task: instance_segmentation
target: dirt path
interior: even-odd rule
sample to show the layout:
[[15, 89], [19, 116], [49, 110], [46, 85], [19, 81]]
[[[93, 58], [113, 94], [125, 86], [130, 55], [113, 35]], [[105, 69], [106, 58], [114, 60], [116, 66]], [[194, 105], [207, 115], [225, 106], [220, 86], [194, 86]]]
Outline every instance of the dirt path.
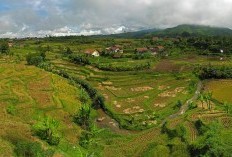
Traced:
[[187, 111], [188, 107], [188, 106], [190, 103], [195, 101], [195, 99], [196, 101], [198, 97], [202, 88], [202, 83], [200, 80], [197, 85], [197, 88], [193, 96], [193, 97], [186, 101], [184, 105], [182, 105], [179, 111], [169, 116], [165, 119], [163, 121], [161, 124], [161, 127], [168, 119], [172, 119], [177, 117], [183, 114]]

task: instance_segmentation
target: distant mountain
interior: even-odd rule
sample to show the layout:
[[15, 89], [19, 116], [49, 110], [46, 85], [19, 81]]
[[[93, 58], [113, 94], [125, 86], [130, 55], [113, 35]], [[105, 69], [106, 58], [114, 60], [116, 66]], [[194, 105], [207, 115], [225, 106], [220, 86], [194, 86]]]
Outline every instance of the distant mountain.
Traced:
[[168, 28], [158, 32], [154, 32], [153, 35], [164, 36], [199, 36], [227, 36], [232, 35], [232, 30], [228, 28], [224, 28], [208, 26], [198, 25], [191, 25], [183, 24], [185, 25], [180, 25], [172, 28]]
[[180, 37], [197, 36], [232, 36], [232, 30], [228, 28], [217, 27], [200, 25], [196, 25], [182, 24], [184, 25], [179, 25], [175, 27], [171, 28], [163, 29], [155, 29], [157, 28], [152, 29], [144, 30], [133, 32], [127, 32], [118, 34], [104, 35], [93, 35], [96, 37], [103, 37], [122, 38], [140, 38], [156, 36], [167, 37], [175, 37], [182, 36]]
[[110, 36], [116, 37], [120, 37], [125, 38], [123, 37], [134, 38], [143, 37], [148, 35], [152, 35], [155, 31], [156, 32], [160, 31], [160, 29], [153, 28], [155, 29], [150, 29], [144, 30], [133, 32], [128, 32], [117, 34], [113, 34]]
[[126, 32], [117, 34], [103, 35], [92, 35], [95, 37], [105, 37], [120, 38], [140, 38], [148, 36], [150, 36], [154, 33], [161, 30], [162, 29], [158, 29], [154, 28], [155, 29], [150, 29], [137, 31], [133, 32]]

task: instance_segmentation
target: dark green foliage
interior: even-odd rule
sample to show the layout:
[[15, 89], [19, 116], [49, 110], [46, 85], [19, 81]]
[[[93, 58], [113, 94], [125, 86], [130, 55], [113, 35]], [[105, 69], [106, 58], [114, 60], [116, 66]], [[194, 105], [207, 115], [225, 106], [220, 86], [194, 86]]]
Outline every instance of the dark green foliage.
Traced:
[[14, 144], [15, 146], [15, 150], [14, 150], [17, 156], [20, 157], [49, 157], [53, 156], [54, 152], [53, 150], [43, 150], [43, 149], [40, 143], [35, 142], [23, 141], [20, 140], [18, 141]]
[[39, 53], [31, 53], [27, 54], [26, 59], [26, 60], [28, 64], [29, 65], [33, 65], [37, 66], [43, 62], [45, 61], [46, 54], [44, 53], [46, 52], [43, 52]]
[[198, 120], [195, 122], [195, 126], [198, 131], [199, 134], [201, 135], [205, 133], [208, 129], [206, 125], [202, 122], [203, 121], [199, 119], [200, 120]]
[[84, 104], [86, 104], [88, 102], [89, 96], [88, 95], [83, 88], [81, 88], [80, 95], [80, 101]]
[[47, 71], [50, 71], [51, 73], [52, 69], [51, 64], [48, 62], [41, 62], [38, 66], [38, 67], [43, 69]]
[[78, 124], [84, 128], [87, 129], [90, 125], [90, 114], [91, 110], [89, 106], [84, 104], [80, 109], [77, 114], [75, 114], [73, 118], [74, 122]]
[[166, 133], [170, 139], [172, 139], [176, 137], [180, 137], [184, 142], [186, 138], [186, 136], [185, 138], [186, 134], [186, 128], [182, 125], [177, 125], [175, 129], [171, 129], [168, 127], [168, 123], [166, 122], [165, 122], [162, 127], [162, 133]]
[[230, 66], [218, 66], [206, 65], [208, 66], [201, 67], [198, 71], [198, 76], [202, 79], [225, 79], [232, 78], [232, 67]]
[[83, 131], [80, 137], [79, 142], [80, 146], [82, 146], [82, 147], [87, 149], [91, 143], [92, 141], [93, 134], [92, 133], [87, 131]]
[[231, 156], [232, 148], [232, 146], [226, 141], [231, 139], [224, 139], [222, 135], [225, 134], [221, 131], [223, 131], [223, 127], [218, 123], [216, 122], [214, 122], [210, 124], [209, 123], [207, 131], [205, 131], [201, 137], [192, 145], [190, 147], [191, 156], [197, 157], [200, 156], [205, 156], [220, 157], [224, 156], [228, 157]]
[[179, 110], [183, 104], [182, 103], [179, 99], [173, 108], [176, 109], [178, 108]]
[[44, 118], [39, 121], [34, 125], [33, 126], [33, 130], [37, 136], [49, 143], [51, 145], [58, 145], [60, 141], [60, 137], [61, 138], [59, 133], [58, 130], [59, 125], [58, 121], [55, 120], [50, 118], [51, 117], [46, 117]]
[[100, 94], [99, 94], [94, 98], [93, 105], [92, 103], [93, 108], [97, 108], [95, 109], [99, 108], [103, 108], [104, 110], [104, 104], [105, 98]]
[[70, 55], [69, 57], [70, 61], [76, 64], [80, 64], [89, 65], [90, 63], [89, 59], [87, 59], [89, 58], [83, 55], [78, 55], [74, 54], [76, 55]]
[[73, 54], [73, 52], [68, 46], [65, 51], [62, 53], [66, 56]]
[[152, 56], [150, 52], [146, 53], [139, 54], [141, 53], [136, 53], [132, 58], [137, 60], [144, 59], [152, 58], [150, 57]]
[[199, 25], [192, 25], [184, 24], [172, 28], [168, 28], [164, 30], [153, 33], [160, 36], [178, 37], [177, 36], [187, 37], [192, 36], [198, 37], [196, 36], [227, 36], [232, 34], [232, 30], [231, 30], [228, 28], [222, 28], [214, 27]]
[[190, 110], [194, 109], [198, 107], [196, 103], [192, 102], [190, 104], [189, 102], [188, 109], [190, 109]]
[[91, 62], [89, 58], [89, 57], [82, 55], [78, 55], [74, 54], [76, 55], [70, 55], [69, 58], [70, 61], [76, 64], [87, 65], [91, 65], [97, 67], [99, 69], [109, 71], [136, 71], [140, 70], [149, 69], [151, 68], [151, 66], [150, 62], [143, 63], [132, 66], [125, 66], [127, 65], [123, 66], [124, 65], [120, 66], [116, 66], [109, 63], [109, 64], [92, 63]]
[[10, 51], [8, 43], [4, 41], [4, 42], [1, 43], [0, 48], [0, 52], [3, 54], [9, 54]]

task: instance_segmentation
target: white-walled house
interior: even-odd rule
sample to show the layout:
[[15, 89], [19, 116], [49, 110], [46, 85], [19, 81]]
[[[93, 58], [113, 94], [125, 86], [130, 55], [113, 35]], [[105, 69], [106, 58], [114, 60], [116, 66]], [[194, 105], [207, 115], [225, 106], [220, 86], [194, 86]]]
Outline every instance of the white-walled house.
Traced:
[[84, 52], [86, 55], [90, 55], [95, 57], [99, 57], [100, 55], [99, 51], [98, 51], [94, 49], [89, 49]]

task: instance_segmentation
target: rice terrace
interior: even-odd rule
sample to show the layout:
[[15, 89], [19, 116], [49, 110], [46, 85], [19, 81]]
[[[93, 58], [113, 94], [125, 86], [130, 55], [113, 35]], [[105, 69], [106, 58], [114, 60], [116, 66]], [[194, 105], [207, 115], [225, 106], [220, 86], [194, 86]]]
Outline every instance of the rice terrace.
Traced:
[[[32, 15], [36, 13], [44, 26], [38, 23], [30, 26], [25, 22], [35, 19], [26, 15], [21, 30], [14, 33], [14, 28], [19, 27], [16, 19], [12, 29], [7, 22], [1, 24], [4, 16], [0, 15], [0, 28], [6, 33], [0, 32], [0, 124], [0, 156], [5, 157], [115, 157], [232, 157], [232, 30], [221, 25], [217, 27], [212, 23], [202, 25], [182, 24], [169, 28], [165, 26], [174, 26], [174, 23], [162, 23], [154, 29], [150, 29], [144, 20], [144, 27], [135, 28], [130, 24], [131, 29], [124, 27], [114, 28], [114, 24], [109, 28], [98, 25], [94, 27], [89, 23], [78, 24], [81, 27], [68, 26], [58, 29], [62, 22], [56, 23], [55, 21], [61, 18], [67, 22], [73, 22], [75, 9], [71, 6], [89, 6], [96, 5], [93, 12], [89, 10], [89, 15], [94, 16], [105, 3], [98, 3], [89, 5], [87, 0], [84, 4], [70, 0], [65, 3], [48, 0], [35, 3], [24, 2], [12, 4], [11, 2], [0, 5], [0, 12], [11, 17], [9, 12], [24, 5]], [[128, 3], [135, 7], [139, 5], [143, 8], [148, 5], [152, 6], [155, 2], [135, 0], [137, 4]], [[55, 13], [64, 13], [50, 19], [49, 16], [55, 16], [46, 10], [48, 4]], [[109, 22], [109, 10], [105, 9], [101, 14], [105, 14], [105, 20]], [[80, 16], [94, 20], [89, 16], [85, 15], [87, 11], [82, 11]], [[64, 12], [59, 6], [69, 7], [70, 11]], [[126, 15], [134, 14], [133, 20], [136, 16], [143, 17], [132, 11]], [[104, 2], [120, 8], [115, 2]], [[42, 30], [48, 26], [55, 30]], [[54, 23], [51, 27], [47, 19]], [[117, 16], [116, 12], [112, 11], [113, 16]]]

